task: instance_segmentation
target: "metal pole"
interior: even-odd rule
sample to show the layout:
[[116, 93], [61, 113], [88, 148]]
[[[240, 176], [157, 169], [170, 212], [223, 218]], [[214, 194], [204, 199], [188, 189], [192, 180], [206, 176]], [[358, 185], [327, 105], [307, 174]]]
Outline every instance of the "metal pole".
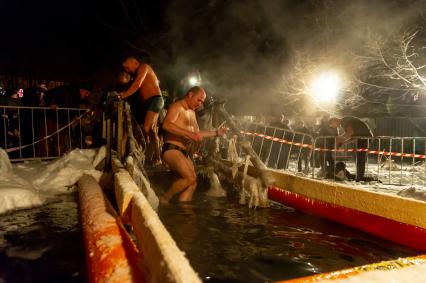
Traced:
[[7, 141], [7, 132], [6, 117], [6, 109], [4, 106], [3, 111], [3, 119], [4, 133], [4, 137], [5, 144], [4, 146], [6, 150], [8, 148]]
[[[272, 149], [274, 142], [275, 141], [271, 140], [271, 145], [269, 149], [269, 152], [265, 163], [268, 167], [269, 160], [272, 150]], [[275, 139], [276, 129], [276, 128], [274, 128], [273, 136]]]
[[359, 178], [358, 173], [358, 146], [359, 138], [356, 139], [355, 154], [355, 160], [356, 172], [355, 170], [356, 174], [356, 180], [360, 179]]
[[382, 157], [381, 152], [381, 138], [378, 138], [378, 149], [379, 153], [377, 159], [377, 168], [378, 166], [377, 175], [377, 179], [380, 180], [380, 167], [381, 155]]
[[[413, 156], [412, 159], [412, 166], [411, 181], [411, 185], [415, 184], [414, 183], [415, 166], [415, 157]], [[413, 142], [413, 149], [412, 151], [413, 155], [415, 154], [416, 154], [415, 151], [416, 146], [415, 148], [416, 139], [414, 137]]]
[[47, 138], [48, 134], [47, 129], [47, 120], [46, 109], [44, 109], [44, 121], [45, 137], [45, 143], [46, 157], [49, 157], [49, 150], [48, 141], [49, 139]]
[[391, 172], [392, 162], [391, 164], [392, 160], [392, 138], [390, 138], [390, 145], [389, 160], [389, 184], [391, 184]]
[[[423, 186], [425, 186], [426, 180], [426, 159], [424, 163], [424, 169], [425, 167], [423, 182]], [[426, 155], [426, 141], [425, 139], [424, 146], [424, 151], [425, 149], [424, 155]]]
[[72, 143], [71, 140], [72, 142], [71, 129], [71, 125], [69, 125], [71, 121], [70, 118], [70, 111], [68, 108], [67, 112], [68, 120], [68, 130], [69, 138], [68, 136], [69, 144], [69, 148], [71, 151], [72, 147]]
[[[275, 166], [274, 170], [275, 169], [277, 169], [280, 158], [281, 153], [283, 145], [283, 142], [281, 142], [281, 143], [278, 155]], [[284, 129], [283, 132], [282, 140], [286, 139], [285, 138], [286, 131]]]
[[[58, 156], [61, 156], [60, 139], [60, 134], [59, 132], [55, 135], [57, 135]], [[58, 109], [56, 109], [56, 131], [60, 130], [59, 129], [59, 124]]]
[[324, 136], [324, 141], [323, 145], [324, 145], [323, 151], [324, 149], [322, 156], [323, 154], [323, 179], [327, 178], [326, 177], [327, 170], [326, 165], [327, 165], [326, 162], [326, 156], [325, 156], [328, 149], [326, 145], [326, 139]]
[[[263, 146], [265, 138], [266, 137], [263, 137], [261, 143], [261, 144], [258, 155], [259, 157], [260, 158], [261, 158]], [[266, 135], [266, 132], [267, 126], [265, 125], [263, 133], [263, 135]]]
[[[245, 124], [244, 127], [244, 133], [248, 132], [247, 131], [247, 130], [249, 123], [243, 123]], [[241, 156], [242, 152], [242, 148], [243, 147], [239, 146], [239, 151], [238, 155]], [[243, 134], [243, 137], [245, 137], [245, 134]]]
[[22, 136], [21, 129], [20, 123], [21, 124], [20, 118], [21, 118], [20, 114], [20, 110], [18, 107], [18, 133], [19, 137], [18, 135], [19, 152], [20, 159], [22, 159], [22, 150], [21, 146], [22, 144], [21, 140]]
[[290, 145], [289, 152], [288, 151], [287, 157], [285, 169], [286, 171], [288, 168], [288, 166], [291, 153], [292, 147], [294, 141], [295, 135], [295, 134], [293, 131], [292, 141]]
[[334, 157], [333, 172], [333, 180], [336, 181], [336, 170], [337, 154], [337, 137], [334, 137], [334, 153], [335, 159]]
[[311, 150], [313, 157], [312, 156], [313, 161], [312, 172], [312, 178], [316, 177], [315, 176], [316, 162], [316, 157], [317, 151], [315, 150], [316, 148], [316, 142], [317, 138], [313, 139], [312, 135], [311, 137], [310, 135], [311, 139], [312, 146], [313, 148]]
[[367, 139], [367, 144], [366, 159], [366, 167], [365, 174], [369, 173], [368, 172], [369, 156], [370, 142], [370, 138]]
[[123, 103], [120, 101], [118, 104], [118, 108], [117, 127], [117, 150], [120, 161], [123, 161], [123, 149], [122, 145], [123, 129]]
[[[80, 130], [79, 128], [80, 136], [80, 149], [83, 149], [82, 133], [82, 127], [81, 118], [79, 118], [79, 122]], [[81, 115], [81, 111], [79, 108], [78, 113], [78, 117], [82, 116]]]
[[35, 141], [34, 124], [34, 109], [31, 109], [31, 115], [32, 131], [32, 140], [33, 154], [33, 158], [35, 158], [35, 151], [36, 153], [35, 146]]
[[404, 156], [403, 158], [404, 148], [404, 138], [402, 138], [401, 141], [401, 165], [400, 180], [400, 185], [402, 185], [403, 169], [403, 160]]

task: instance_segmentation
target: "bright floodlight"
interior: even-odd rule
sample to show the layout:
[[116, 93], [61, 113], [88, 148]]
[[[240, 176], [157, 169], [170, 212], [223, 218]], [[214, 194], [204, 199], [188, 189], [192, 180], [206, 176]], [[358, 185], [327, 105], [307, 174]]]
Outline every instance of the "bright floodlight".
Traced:
[[191, 77], [190, 76], [189, 81], [190, 86], [195, 86], [199, 84], [199, 80], [195, 77]]
[[333, 102], [336, 98], [340, 90], [341, 86], [341, 81], [337, 73], [333, 72], [324, 72], [314, 79], [312, 83], [312, 87], [311, 91], [313, 96], [317, 101], [324, 102]]

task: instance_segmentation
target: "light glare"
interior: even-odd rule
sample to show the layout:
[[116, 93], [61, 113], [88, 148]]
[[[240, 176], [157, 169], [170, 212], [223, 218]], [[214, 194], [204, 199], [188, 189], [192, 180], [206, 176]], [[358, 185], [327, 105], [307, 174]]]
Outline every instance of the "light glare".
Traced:
[[191, 77], [190, 76], [189, 81], [190, 86], [195, 86], [199, 84], [199, 80], [195, 77]]
[[312, 88], [311, 92], [314, 99], [320, 102], [333, 102], [338, 95], [341, 87], [341, 82], [340, 78], [337, 73], [333, 72], [324, 72], [314, 79], [312, 83]]

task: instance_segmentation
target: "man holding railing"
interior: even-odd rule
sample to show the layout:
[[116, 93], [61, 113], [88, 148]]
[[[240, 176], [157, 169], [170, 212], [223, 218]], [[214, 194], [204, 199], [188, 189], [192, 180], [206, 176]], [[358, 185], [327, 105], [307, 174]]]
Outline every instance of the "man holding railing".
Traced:
[[126, 57], [123, 63], [123, 69], [134, 78], [128, 89], [120, 94], [120, 98], [124, 99], [132, 95], [137, 92], [136, 100], [139, 107], [138, 111], [134, 111], [133, 115], [139, 123], [143, 124], [143, 128], [147, 139], [148, 153], [153, 155], [151, 160], [154, 165], [161, 163], [158, 132], [157, 125], [159, 113], [164, 107], [164, 102], [159, 84], [159, 81], [153, 69], [145, 62], [148, 59], [144, 57], [130, 55]]

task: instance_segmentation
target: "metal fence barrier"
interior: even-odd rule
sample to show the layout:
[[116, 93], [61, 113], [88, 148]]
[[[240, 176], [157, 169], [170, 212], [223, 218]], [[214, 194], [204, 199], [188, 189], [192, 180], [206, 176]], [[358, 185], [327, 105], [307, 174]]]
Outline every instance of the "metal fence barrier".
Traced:
[[7, 151], [11, 161], [19, 161], [35, 159], [49, 159], [58, 157], [74, 148], [84, 148], [90, 146], [93, 141], [93, 131], [95, 127], [92, 120], [94, 113], [88, 109], [70, 108], [58, 108], [54, 109], [42, 107], [4, 106], [0, 106], [0, 147]]
[[297, 132], [255, 123], [243, 123], [242, 128], [242, 133], [249, 142], [262, 161], [271, 169], [282, 170], [318, 179], [325, 179], [332, 181], [356, 180], [361, 181], [376, 181], [387, 185], [408, 186], [426, 186], [426, 137], [391, 137], [387, 136], [371, 137], [354, 137], [349, 141], [341, 145], [337, 137], [333, 136], [325, 137], [314, 137], [310, 134]]

